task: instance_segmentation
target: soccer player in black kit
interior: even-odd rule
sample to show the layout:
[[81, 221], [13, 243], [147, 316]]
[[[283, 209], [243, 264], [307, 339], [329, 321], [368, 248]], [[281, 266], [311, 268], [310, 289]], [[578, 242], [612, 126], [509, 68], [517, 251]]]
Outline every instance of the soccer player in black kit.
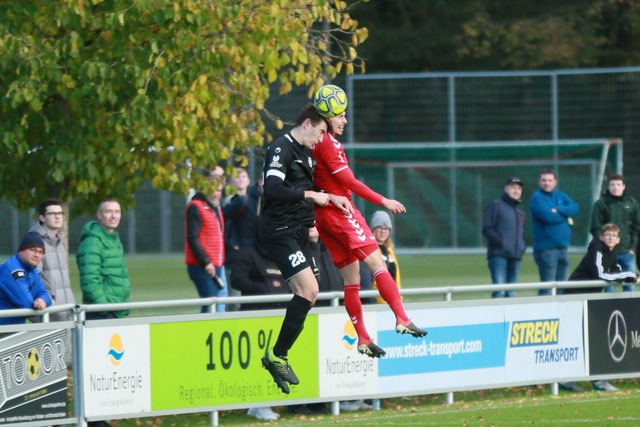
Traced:
[[314, 191], [313, 180], [314, 161], [310, 149], [320, 142], [330, 127], [329, 121], [320, 115], [313, 105], [309, 104], [301, 110], [291, 131], [276, 140], [267, 148], [264, 167], [264, 195], [265, 203], [259, 226], [258, 235], [261, 244], [278, 267], [289, 284], [294, 295], [287, 305], [286, 313], [275, 346], [269, 349], [262, 359], [262, 364], [269, 372], [280, 389], [286, 394], [290, 393], [289, 384], [298, 384], [299, 380], [287, 360], [288, 352], [302, 331], [307, 314], [315, 302], [319, 289], [316, 277], [318, 271], [308, 246], [309, 227], [313, 227], [315, 219], [314, 204], [325, 206], [331, 203], [348, 214], [353, 208], [345, 197]]

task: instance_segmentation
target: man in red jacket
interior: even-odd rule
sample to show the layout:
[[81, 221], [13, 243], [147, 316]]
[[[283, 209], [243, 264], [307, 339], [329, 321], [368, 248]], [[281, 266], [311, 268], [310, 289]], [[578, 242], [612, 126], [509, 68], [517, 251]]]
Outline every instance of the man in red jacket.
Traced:
[[[222, 178], [222, 169], [217, 167], [208, 177], [214, 190], [209, 198], [203, 192], [199, 192], [195, 195], [187, 206], [185, 217], [185, 259], [189, 276], [194, 283], [201, 298], [218, 297], [224, 297], [228, 295], [224, 265], [225, 255], [224, 232], [224, 220], [220, 204], [224, 182]], [[217, 312], [225, 312], [225, 304], [219, 304], [215, 306]], [[203, 307], [201, 312], [207, 312], [209, 307]]]

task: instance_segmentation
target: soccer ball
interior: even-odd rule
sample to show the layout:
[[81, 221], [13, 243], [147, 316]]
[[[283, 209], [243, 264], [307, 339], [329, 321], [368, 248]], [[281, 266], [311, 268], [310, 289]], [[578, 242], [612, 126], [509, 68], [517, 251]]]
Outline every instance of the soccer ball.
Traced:
[[26, 364], [28, 373], [30, 378], [34, 380], [38, 378], [38, 376], [40, 369], [40, 360], [38, 351], [34, 347], [28, 351]]
[[314, 105], [321, 115], [328, 118], [337, 116], [343, 113], [346, 109], [348, 103], [346, 93], [340, 87], [333, 85], [325, 85], [318, 90], [315, 94], [313, 100]]

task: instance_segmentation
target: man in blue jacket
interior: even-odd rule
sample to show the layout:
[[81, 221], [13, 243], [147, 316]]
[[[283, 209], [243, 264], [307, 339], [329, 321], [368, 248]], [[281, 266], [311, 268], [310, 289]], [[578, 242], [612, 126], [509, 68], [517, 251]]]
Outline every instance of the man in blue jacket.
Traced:
[[[539, 269], [540, 281], [544, 282], [555, 281], [566, 281], [568, 276], [569, 259], [568, 254], [573, 223], [573, 218], [580, 214], [580, 209], [576, 202], [563, 192], [556, 190], [557, 182], [557, 177], [553, 169], [543, 169], [539, 175], [539, 189], [531, 196], [530, 207], [533, 223], [534, 253], [534, 259]], [[538, 295], [548, 295], [551, 291], [540, 289]]]
[[[526, 248], [524, 237], [525, 214], [517, 207], [521, 202], [523, 187], [522, 181], [517, 177], [513, 176], [506, 180], [503, 194], [501, 198], [491, 202], [484, 213], [482, 233], [488, 240], [487, 257], [492, 283], [497, 284], [514, 283], [518, 282], [521, 260]], [[509, 297], [514, 297], [516, 292], [510, 291], [496, 291], [492, 293], [492, 298]]]
[[[0, 309], [9, 309], [32, 308], [38, 310], [42, 310], [51, 305], [51, 299], [40, 277], [37, 265], [41, 262], [45, 252], [44, 242], [38, 233], [29, 232], [24, 237], [17, 253], [0, 265]], [[6, 317], [0, 319], [0, 324], [21, 324], [26, 322], [26, 317]]]

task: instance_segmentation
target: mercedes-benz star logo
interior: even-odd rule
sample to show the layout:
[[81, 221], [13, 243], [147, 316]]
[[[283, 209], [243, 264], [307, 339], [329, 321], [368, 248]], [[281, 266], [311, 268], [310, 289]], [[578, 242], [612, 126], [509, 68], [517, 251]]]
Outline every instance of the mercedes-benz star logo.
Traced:
[[619, 363], [623, 360], [627, 347], [627, 326], [623, 314], [617, 310], [611, 313], [608, 325], [608, 343], [610, 355], [615, 362]]

